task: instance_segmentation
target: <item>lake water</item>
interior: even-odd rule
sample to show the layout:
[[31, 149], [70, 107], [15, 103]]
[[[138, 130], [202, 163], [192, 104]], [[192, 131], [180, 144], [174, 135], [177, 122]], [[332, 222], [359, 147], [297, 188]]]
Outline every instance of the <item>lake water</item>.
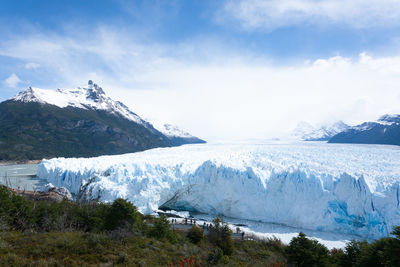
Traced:
[[37, 171], [37, 164], [20, 164], [18, 165], [8, 165], [0, 166], [0, 184], [9, 186], [16, 189], [25, 190], [31, 190], [29, 191], [37, 190], [47, 182], [41, 180], [36, 177]]

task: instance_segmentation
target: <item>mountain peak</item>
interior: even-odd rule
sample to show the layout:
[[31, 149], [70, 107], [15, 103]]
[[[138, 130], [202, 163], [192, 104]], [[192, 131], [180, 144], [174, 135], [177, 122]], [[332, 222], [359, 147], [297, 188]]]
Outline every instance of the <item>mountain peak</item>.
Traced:
[[110, 113], [123, 116], [127, 119], [143, 125], [147, 125], [146, 122], [120, 102], [114, 100], [107, 96], [102, 88], [91, 80], [89, 80], [87, 85], [80, 87], [69, 89], [62, 89], [50, 90], [30, 87], [23, 91], [22, 91], [9, 100], [15, 101], [28, 102], [36, 102], [58, 106], [59, 108], [72, 107], [87, 109], [104, 110]]
[[378, 119], [378, 122], [396, 123], [400, 123], [400, 115], [398, 114], [386, 114], [382, 116]]
[[92, 80], [89, 80], [88, 83], [88, 87], [86, 88], [81, 88], [85, 90], [87, 90], [87, 98], [89, 98], [97, 102], [101, 101], [105, 96], [105, 93], [102, 88], [95, 83], [94, 84]]
[[39, 102], [40, 100], [36, 94], [35, 95], [35, 91], [31, 86], [26, 89], [20, 92], [15, 96], [12, 99], [12, 100], [24, 102]]

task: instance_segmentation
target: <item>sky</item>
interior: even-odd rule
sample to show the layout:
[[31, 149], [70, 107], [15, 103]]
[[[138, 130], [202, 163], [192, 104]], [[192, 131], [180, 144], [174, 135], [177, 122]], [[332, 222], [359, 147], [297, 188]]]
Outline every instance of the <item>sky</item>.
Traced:
[[100, 85], [109, 96], [124, 103], [143, 118], [171, 123], [207, 140], [246, 139], [265, 139], [283, 136], [292, 130], [300, 120], [316, 125], [321, 125], [340, 120], [352, 125], [375, 119], [386, 113], [400, 113], [400, 0], [223, 0], [219, 1], [207, 0], [90, 1], [80, 0], [3, 0], [0, 6], [0, 102], [8, 99], [29, 86], [47, 89], [66, 88], [81, 86], [91, 79]]

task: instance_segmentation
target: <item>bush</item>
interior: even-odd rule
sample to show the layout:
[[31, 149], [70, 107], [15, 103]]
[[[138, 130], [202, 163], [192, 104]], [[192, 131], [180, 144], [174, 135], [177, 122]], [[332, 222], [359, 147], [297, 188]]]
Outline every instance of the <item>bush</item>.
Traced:
[[151, 227], [148, 231], [148, 235], [155, 238], [160, 239], [166, 238], [168, 240], [172, 243], [176, 243], [177, 241], [175, 234], [171, 231], [169, 222], [165, 216], [160, 216], [159, 218], [155, 218], [153, 221], [153, 227]]
[[325, 246], [321, 244], [317, 241], [308, 239], [304, 233], [300, 232], [298, 236], [293, 238], [290, 243], [286, 250], [286, 254], [289, 260], [296, 266], [305, 266], [309, 267], [314, 266], [329, 266], [329, 250]]
[[8, 188], [4, 186], [0, 186], [0, 218], [2, 218], [2, 222], [14, 229], [22, 231], [29, 229], [32, 223], [32, 212], [33, 206], [32, 202], [26, 200], [22, 197], [18, 196]]
[[128, 226], [128, 227], [139, 224], [140, 216], [135, 206], [130, 202], [124, 199], [119, 198], [114, 201], [109, 210], [105, 219], [105, 230], [113, 230], [121, 227]]
[[103, 203], [86, 203], [72, 202], [65, 200], [61, 202], [45, 201], [37, 201], [27, 200], [21, 196], [17, 196], [14, 192], [4, 186], [0, 186], [0, 230], [36, 231], [41, 232], [75, 230], [79, 230], [87, 232], [99, 232], [105, 230], [111, 230], [128, 225], [128, 227], [135, 226], [141, 230], [143, 227], [143, 221], [141, 215], [130, 202], [122, 199], [116, 199], [112, 205]]
[[233, 253], [233, 249], [232, 232], [228, 225], [222, 221], [224, 220], [218, 217], [213, 220], [213, 224], [210, 226], [208, 235], [211, 243], [222, 249], [223, 253], [226, 255], [230, 255]]
[[396, 226], [392, 233], [396, 238], [387, 237], [376, 240], [369, 244], [365, 242], [356, 242], [361, 244], [361, 248], [358, 259], [357, 266], [400, 266], [400, 227]]
[[215, 250], [215, 251], [210, 252], [208, 256], [207, 262], [212, 266], [217, 265], [220, 261], [222, 258], [223, 254], [220, 248], [217, 247]]
[[344, 253], [341, 257], [340, 261], [340, 265], [346, 267], [356, 266], [359, 265], [360, 260], [362, 252], [366, 250], [366, 247], [368, 247], [368, 243], [365, 241], [361, 242], [352, 240], [346, 245]]
[[198, 244], [203, 238], [204, 231], [199, 227], [197, 225], [193, 225], [191, 229], [188, 231], [187, 236], [190, 241], [195, 244]]

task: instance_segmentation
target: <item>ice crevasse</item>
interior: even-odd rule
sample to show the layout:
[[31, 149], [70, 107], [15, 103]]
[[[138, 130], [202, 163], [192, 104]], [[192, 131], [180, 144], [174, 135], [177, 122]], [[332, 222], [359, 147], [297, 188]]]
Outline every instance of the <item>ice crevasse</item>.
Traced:
[[316, 142], [293, 144], [239, 144], [235, 145], [217, 144], [193, 145], [171, 148], [160, 148], [137, 153], [91, 158], [59, 158], [42, 161], [38, 168], [38, 177], [58, 186], [66, 187], [77, 197], [83, 199], [97, 199], [101, 201], [111, 201], [120, 197], [130, 200], [143, 213], [152, 213], [160, 207], [222, 215], [237, 218], [276, 223], [306, 229], [354, 234], [364, 238], [377, 238], [389, 235], [394, 225], [400, 225], [400, 151], [398, 147], [389, 146], [329, 144]]

